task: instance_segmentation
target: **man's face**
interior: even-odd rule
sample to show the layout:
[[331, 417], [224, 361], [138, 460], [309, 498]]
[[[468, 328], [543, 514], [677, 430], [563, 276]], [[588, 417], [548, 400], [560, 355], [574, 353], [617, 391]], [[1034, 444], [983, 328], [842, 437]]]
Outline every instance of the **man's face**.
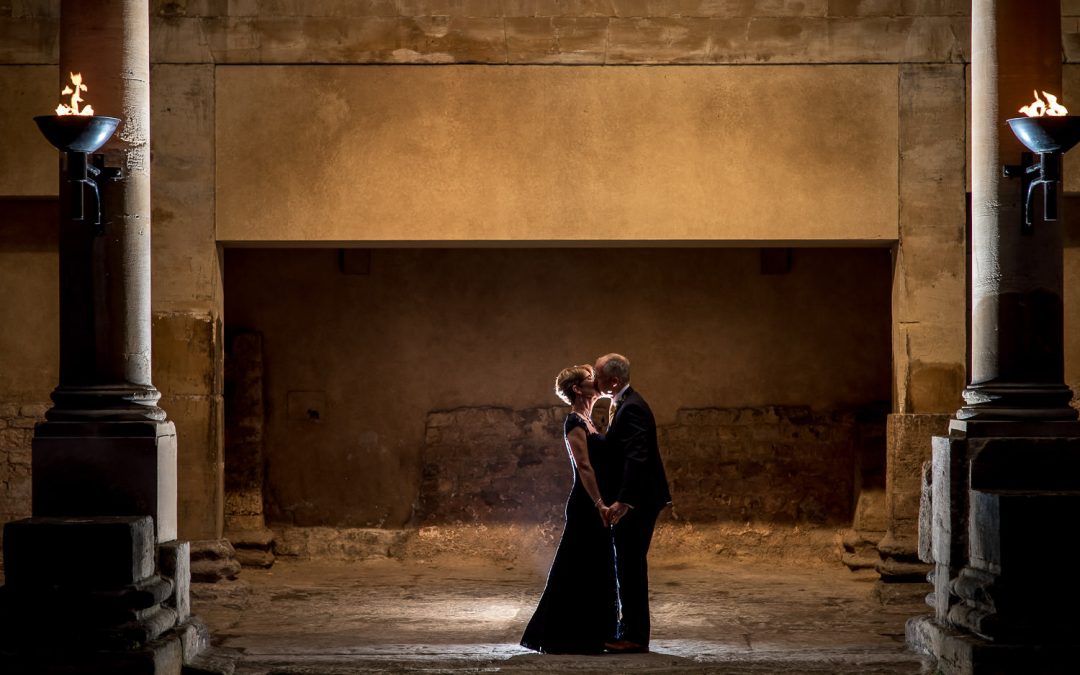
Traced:
[[616, 390], [617, 378], [605, 373], [603, 369], [604, 361], [599, 359], [594, 367], [596, 385], [600, 392], [605, 395], [610, 395], [614, 394]]

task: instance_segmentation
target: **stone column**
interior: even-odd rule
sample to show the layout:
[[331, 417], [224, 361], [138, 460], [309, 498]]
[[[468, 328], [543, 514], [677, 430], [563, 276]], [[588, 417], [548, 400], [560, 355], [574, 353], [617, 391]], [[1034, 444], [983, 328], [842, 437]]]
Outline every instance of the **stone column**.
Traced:
[[60, 87], [66, 86], [70, 73], [81, 73], [88, 90], [83, 97], [93, 105], [96, 113], [121, 118], [119, 129], [102, 149], [106, 166], [121, 168], [122, 174], [117, 180], [99, 180], [108, 221], [99, 235], [83, 222], [61, 217], [61, 290], [60, 383], [52, 395], [56, 406], [46, 415], [49, 420], [121, 419], [128, 420], [165, 420], [165, 413], [155, 405], [161, 396], [151, 383], [150, 244], [150, 160], [149, 21], [146, 2], [66, 2], [62, 3], [60, 42]]
[[[69, 0], [61, 5], [60, 58], [61, 85], [74, 73], [81, 73], [88, 88], [83, 97], [98, 113], [121, 118], [118, 130], [103, 148], [104, 164], [121, 170], [119, 179], [99, 178], [103, 221], [100, 230], [71, 216], [67, 199], [61, 199], [60, 256], [60, 381], [52, 396], [54, 405], [35, 432], [32, 458], [33, 512], [35, 516], [152, 515], [158, 543], [176, 539], [176, 430], [156, 404], [161, 396], [151, 383], [151, 357], [149, 8], [147, 0], [108, 0], [94, 3]], [[62, 198], [68, 185], [61, 179]]]
[[1080, 620], [1073, 609], [1080, 601], [1080, 588], [1058, 561], [1071, 560], [1080, 545], [1067, 535], [1080, 517], [1080, 424], [1069, 404], [1073, 394], [1064, 383], [1063, 360], [1061, 222], [1044, 222], [1035, 199], [1031, 231], [1021, 228], [1021, 180], [1003, 178], [1002, 165], [1018, 165], [1022, 148], [1004, 121], [1033, 99], [1032, 89], [1061, 92], [1060, 3], [1017, 0], [974, 0], [972, 14], [972, 130], [971, 377], [964, 394], [966, 403], [950, 423], [948, 436], [934, 437], [932, 465], [920, 520], [920, 557], [933, 564], [932, 615], [908, 622], [908, 642], [937, 659], [937, 670], [944, 673], [1066, 672], [1075, 667], [1075, 653], [1080, 647]]
[[1018, 179], [1003, 177], [1002, 166], [1018, 163], [1024, 148], [1004, 124], [1007, 118], [1021, 116], [1017, 109], [1034, 100], [1033, 89], [1059, 95], [1062, 88], [1060, 1], [1032, 3], [1019, 0], [974, 0], [972, 12], [972, 122], [971, 381], [964, 394], [966, 404], [957, 414], [957, 419], [1077, 419], [1076, 411], [1068, 406], [1073, 394], [1064, 382], [1062, 281], [1063, 277], [1062, 234], [1060, 223], [1037, 223], [1029, 232], [1021, 230], [1021, 192]]
[[101, 196], [101, 227], [77, 218], [65, 193], [68, 188], [65, 172], [60, 173], [60, 382], [53, 394], [54, 406], [35, 430], [32, 449], [33, 518], [5, 524], [6, 585], [0, 589], [0, 663], [16, 672], [179, 674], [185, 661], [193, 660], [206, 642], [205, 629], [189, 615], [190, 551], [187, 542], [177, 542], [176, 431], [156, 404], [161, 396], [151, 383], [149, 76], [149, 0], [63, 0], [61, 4], [60, 67], [63, 79], [78, 71], [88, 88], [84, 98], [98, 114], [120, 117], [120, 125], [98, 166], [121, 169], [119, 179], [104, 173], [97, 178]]

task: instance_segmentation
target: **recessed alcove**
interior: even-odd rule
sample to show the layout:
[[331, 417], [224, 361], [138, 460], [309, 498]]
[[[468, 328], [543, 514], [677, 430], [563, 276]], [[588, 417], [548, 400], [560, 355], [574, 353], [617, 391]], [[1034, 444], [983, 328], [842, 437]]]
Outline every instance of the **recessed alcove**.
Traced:
[[884, 428], [890, 394], [890, 254], [887, 248], [799, 248], [783, 254], [772, 248], [412, 248], [340, 249], [228, 248], [225, 252], [226, 343], [245, 333], [261, 335], [262, 422], [263, 496], [270, 525], [397, 529], [455, 523], [558, 522], [570, 477], [560, 430], [564, 409], [551, 392], [556, 372], [616, 350], [632, 358], [634, 384], [650, 400], [660, 426], [661, 444], [675, 496], [675, 517], [689, 522], [768, 522], [842, 528], [851, 526], [858, 491], [867, 482], [883, 487]]

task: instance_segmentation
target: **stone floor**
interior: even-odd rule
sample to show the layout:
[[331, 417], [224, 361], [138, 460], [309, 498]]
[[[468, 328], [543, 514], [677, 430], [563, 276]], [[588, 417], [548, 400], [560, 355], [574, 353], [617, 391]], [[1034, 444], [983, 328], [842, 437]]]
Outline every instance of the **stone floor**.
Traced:
[[193, 609], [212, 628], [214, 657], [232, 659], [239, 674], [452, 673], [854, 673], [911, 674], [928, 672], [926, 663], [904, 647], [904, 622], [927, 609], [917, 594], [887, 586], [883, 592], [872, 573], [853, 573], [838, 564], [783, 565], [692, 558], [652, 560], [653, 654], [584, 657], [540, 655], [520, 649], [516, 643], [542, 589], [544, 570], [538, 566], [479, 559], [426, 561], [385, 558], [355, 562], [281, 560], [270, 570], [245, 569], [238, 582], [194, 587]]

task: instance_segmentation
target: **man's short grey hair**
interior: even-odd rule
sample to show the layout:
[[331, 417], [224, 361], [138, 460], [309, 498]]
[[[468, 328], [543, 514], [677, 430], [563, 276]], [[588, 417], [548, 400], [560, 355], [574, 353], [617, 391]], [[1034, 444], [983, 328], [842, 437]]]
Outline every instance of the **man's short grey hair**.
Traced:
[[610, 353], [600, 358], [602, 372], [607, 375], [617, 377], [624, 383], [630, 383], [630, 361], [623, 355], [616, 353]]

